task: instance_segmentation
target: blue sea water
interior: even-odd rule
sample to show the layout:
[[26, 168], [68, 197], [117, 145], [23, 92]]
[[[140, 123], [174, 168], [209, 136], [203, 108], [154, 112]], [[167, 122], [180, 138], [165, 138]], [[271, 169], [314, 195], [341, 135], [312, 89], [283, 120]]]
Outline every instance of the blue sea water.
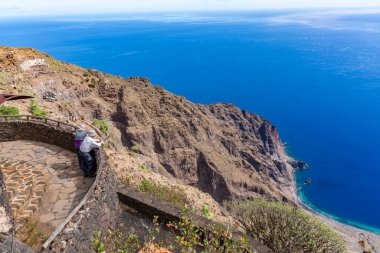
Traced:
[[[295, 158], [306, 161], [310, 166], [308, 170], [297, 173], [297, 180], [301, 188], [298, 195], [311, 207], [341, 221], [380, 233], [380, 15], [363, 11], [317, 11], [214, 13], [118, 14], [106, 16], [25, 18], [21, 19], [0, 19], [0, 45], [33, 47], [46, 52], [61, 60], [123, 76], [145, 76], [174, 93], [185, 96], [192, 101], [206, 104], [227, 101], [265, 117], [278, 127], [282, 140], [288, 143], [288, 150]], [[313, 183], [307, 187], [302, 184], [306, 178], [312, 178]]]

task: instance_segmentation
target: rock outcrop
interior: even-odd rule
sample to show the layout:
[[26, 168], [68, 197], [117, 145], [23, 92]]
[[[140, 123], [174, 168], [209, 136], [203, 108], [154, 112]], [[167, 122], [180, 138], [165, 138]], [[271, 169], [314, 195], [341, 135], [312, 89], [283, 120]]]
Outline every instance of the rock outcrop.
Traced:
[[[220, 202], [231, 197], [251, 198], [260, 195], [279, 200], [292, 201], [294, 197], [292, 173], [293, 169], [301, 164], [288, 157], [285, 152], [276, 128], [268, 121], [259, 116], [240, 109], [231, 104], [221, 103], [210, 105], [193, 104], [183, 97], [173, 95], [159, 86], [154, 86], [145, 78], [124, 78], [108, 75], [95, 70], [82, 68], [57, 61], [45, 54], [31, 49], [21, 49], [0, 47], [0, 90], [5, 92], [34, 94], [45, 108], [49, 108], [51, 114], [55, 117], [69, 118], [75, 120], [96, 118], [108, 120], [113, 123], [115, 140], [120, 140], [119, 145], [128, 148], [137, 145], [141, 153], [150, 159], [152, 169], [170, 177], [178, 178], [185, 184], [196, 186]], [[26, 64], [37, 60], [39, 64], [35, 65]], [[46, 94], [51, 99], [46, 99]]]

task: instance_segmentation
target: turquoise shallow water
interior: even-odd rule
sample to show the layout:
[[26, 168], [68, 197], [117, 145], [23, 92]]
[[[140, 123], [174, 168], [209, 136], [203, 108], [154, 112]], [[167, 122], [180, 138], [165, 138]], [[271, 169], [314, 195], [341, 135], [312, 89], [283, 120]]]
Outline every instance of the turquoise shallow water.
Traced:
[[[227, 101], [265, 117], [278, 127], [282, 140], [288, 143], [291, 148], [291, 155], [308, 163], [310, 168], [297, 174], [297, 179], [301, 188], [299, 194], [304, 202], [316, 210], [341, 221], [375, 231], [380, 230], [380, 158], [380, 20], [379, 15], [348, 15], [343, 12], [326, 12], [320, 11], [290, 12], [197, 13], [147, 14], [75, 17], [51, 17], [27, 19], [0, 19], [0, 44], [33, 47], [46, 52], [61, 60], [123, 76], [147, 76], [154, 82], [177, 94], [184, 95], [193, 102], [208, 103]], [[307, 178], [312, 178], [313, 184], [304, 188], [303, 181]]]
[[303, 192], [304, 191], [298, 191], [298, 195], [300, 199], [304, 204], [315, 212], [316, 212], [332, 219], [349, 225], [365, 230], [370, 231], [374, 233], [380, 234], [380, 229], [375, 227], [371, 226], [352, 220], [345, 219], [335, 215], [326, 212], [320, 209], [307, 199], [307, 198]]

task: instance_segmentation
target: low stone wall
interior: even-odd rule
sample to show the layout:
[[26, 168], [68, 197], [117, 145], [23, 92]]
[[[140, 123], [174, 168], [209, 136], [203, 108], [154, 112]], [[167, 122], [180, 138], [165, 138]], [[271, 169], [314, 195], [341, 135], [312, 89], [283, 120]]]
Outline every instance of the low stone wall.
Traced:
[[[91, 245], [91, 240], [93, 233], [93, 228], [96, 223], [100, 227], [107, 228], [114, 217], [113, 212], [118, 212], [118, 200], [116, 190], [111, 189], [116, 183], [112, 174], [102, 169], [107, 168], [105, 152], [101, 149], [96, 152], [98, 174], [94, 183], [82, 201], [59, 227], [55, 231], [44, 245], [43, 250], [47, 252], [60, 252], [61, 249], [67, 252], [87, 252]], [[29, 140], [41, 142], [57, 146], [67, 150], [74, 151], [74, 137], [73, 133], [75, 127], [64, 123], [49, 119], [43, 119], [24, 115], [17, 119], [0, 116], [0, 142], [20, 140]], [[13, 245], [18, 248], [27, 247], [13, 237]], [[1, 198], [4, 206], [8, 206], [7, 198], [5, 196]], [[33, 252], [30, 248], [23, 252]], [[10, 236], [4, 235], [4, 239]], [[72, 227], [73, 223], [76, 226]]]
[[[128, 206], [133, 208], [141, 214], [153, 218], [154, 216], [158, 216], [159, 221], [165, 224], [171, 222], [176, 222], [180, 221], [182, 217], [181, 210], [177, 207], [149, 195], [145, 193], [137, 191], [134, 189], [125, 187], [125, 189], [119, 190], [118, 195], [121, 202]], [[201, 216], [196, 215], [192, 215], [191, 218], [193, 223], [200, 227], [206, 228], [213, 225], [216, 227], [225, 226], [221, 224], [207, 219]], [[250, 244], [255, 252], [262, 253], [272, 253], [272, 251], [260, 242], [256, 240], [250, 239]], [[234, 236], [237, 240], [243, 235], [235, 230]]]
[[18, 120], [20, 121], [0, 121], [0, 142], [20, 140], [29, 140], [41, 142], [57, 146], [63, 148], [67, 150], [74, 151], [74, 137], [73, 133], [68, 130], [60, 128], [54, 125], [45, 124], [41, 122]]
[[104, 153], [101, 149], [97, 155], [98, 159], [98, 166], [101, 170], [94, 185], [94, 189], [90, 194], [83, 205], [64, 227], [60, 233], [54, 239], [43, 251], [46, 252], [58, 252], [77, 253], [92, 252], [92, 241], [94, 233], [101, 231], [107, 234], [108, 229], [115, 227], [117, 221], [116, 218], [120, 215], [119, 200], [117, 194], [117, 181]]

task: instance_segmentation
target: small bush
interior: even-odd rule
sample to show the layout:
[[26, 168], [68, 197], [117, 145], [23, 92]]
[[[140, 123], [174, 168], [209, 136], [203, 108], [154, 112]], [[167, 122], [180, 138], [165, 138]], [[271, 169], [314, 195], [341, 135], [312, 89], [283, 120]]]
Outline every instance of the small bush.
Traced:
[[202, 215], [206, 218], [212, 220], [216, 219], [215, 218], [215, 214], [211, 212], [208, 205], [204, 205], [202, 211]]
[[233, 235], [229, 228], [219, 225], [210, 225], [207, 227], [198, 227], [192, 220], [192, 216], [182, 215], [181, 221], [169, 223], [167, 226], [173, 228], [179, 232], [179, 235], [177, 236], [175, 242], [169, 247], [176, 250], [172, 252], [180, 252], [186, 253], [190, 252], [213, 253], [238, 253], [254, 253], [250, 248], [248, 240], [242, 237], [233, 239]]
[[108, 136], [110, 136], [110, 128], [109, 124], [106, 120], [94, 119], [93, 121], [93, 125], [97, 128], [103, 133]]
[[97, 234], [93, 237], [95, 237], [92, 241], [93, 248], [96, 253], [111, 252], [123, 252], [127, 253], [132, 252], [136, 252], [141, 249], [140, 242], [137, 235], [132, 233], [132, 234], [127, 235], [118, 230], [114, 231], [109, 230], [107, 236], [103, 236], [101, 232], [97, 232]]
[[151, 181], [146, 179], [145, 179], [143, 180], [142, 180], [139, 186], [139, 190], [143, 192], [147, 193], [160, 199], [182, 208], [188, 201], [185, 194], [181, 188], [177, 187], [169, 187], [161, 185], [158, 185]]
[[131, 147], [130, 150], [134, 152], [138, 152], [140, 150], [139, 146], [135, 145]]
[[132, 181], [133, 181], [132, 177], [128, 176], [124, 176], [126, 177], [123, 177], [122, 181], [124, 184], [125, 185], [128, 187], [131, 187], [132, 185]]
[[144, 165], [145, 164], [141, 164], [137, 167], [141, 170], [149, 173], [153, 172], [151, 171], [153, 170], [149, 167]]
[[100, 232], [95, 233], [92, 242], [93, 248], [97, 253], [110, 252], [128, 253], [131, 252], [167, 252], [166, 248], [171, 250], [171, 252], [190, 253], [198, 252], [205, 253], [252, 253], [247, 241], [245, 238], [235, 238], [238, 240], [233, 240], [233, 236], [229, 229], [225, 227], [212, 225], [206, 228], [199, 227], [193, 223], [191, 217], [182, 216], [181, 221], [169, 223], [166, 226], [177, 231], [177, 236], [171, 240], [157, 242], [158, 235], [161, 230], [160, 224], [158, 222], [158, 217], [155, 217], [152, 224], [144, 236], [144, 241], [140, 241], [139, 236], [133, 233], [129, 234], [124, 233], [119, 230], [113, 231], [109, 229], [107, 235]]
[[33, 116], [42, 117], [47, 117], [49, 113], [48, 112], [48, 111], [40, 107], [35, 100], [32, 100], [31, 104], [29, 109]]
[[9, 106], [0, 106], [0, 115], [19, 115], [19, 111], [17, 107]]
[[276, 253], [290, 252], [295, 253], [323, 253], [325, 252], [338, 253], [346, 252], [344, 241], [334, 230], [320, 220], [301, 209], [290, 205], [278, 202], [270, 202], [263, 199], [255, 199], [247, 202], [235, 201], [229, 202], [227, 206], [240, 226], [251, 236], [261, 241]]

